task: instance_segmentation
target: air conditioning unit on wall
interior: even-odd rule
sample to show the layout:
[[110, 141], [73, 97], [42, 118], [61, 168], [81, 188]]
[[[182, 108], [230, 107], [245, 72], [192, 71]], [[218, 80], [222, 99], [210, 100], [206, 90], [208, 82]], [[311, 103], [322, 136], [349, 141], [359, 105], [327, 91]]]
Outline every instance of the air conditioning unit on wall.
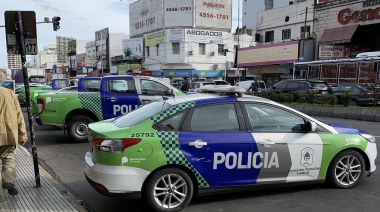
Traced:
[[189, 55], [193, 55], [193, 51], [191, 49], [188, 53]]

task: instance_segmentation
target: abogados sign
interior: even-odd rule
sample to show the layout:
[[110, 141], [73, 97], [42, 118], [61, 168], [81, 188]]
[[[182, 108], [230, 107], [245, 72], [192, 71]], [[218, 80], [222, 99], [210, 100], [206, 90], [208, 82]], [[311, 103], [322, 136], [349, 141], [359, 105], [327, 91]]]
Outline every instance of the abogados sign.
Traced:
[[371, 21], [376, 19], [380, 19], [380, 13], [379, 15], [380, 9], [380, 7], [376, 7], [378, 8], [370, 9], [365, 9], [361, 11], [350, 11], [352, 10], [348, 8], [341, 10], [338, 14], [338, 21], [343, 25], [345, 25], [351, 22], [355, 23], [362, 22]]

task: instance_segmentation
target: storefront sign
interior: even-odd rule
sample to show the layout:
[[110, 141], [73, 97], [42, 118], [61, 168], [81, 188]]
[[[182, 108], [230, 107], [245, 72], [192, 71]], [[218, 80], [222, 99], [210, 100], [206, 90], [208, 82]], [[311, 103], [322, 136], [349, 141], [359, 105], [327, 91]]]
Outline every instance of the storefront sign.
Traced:
[[206, 30], [194, 29], [185, 29], [185, 42], [192, 43], [212, 43], [223, 44], [227, 44], [228, 38], [228, 34], [227, 32], [217, 31]]
[[172, 43], [180, 43], [184, 42], [185, 38], [184, 29], [168, 29], [167, 32], [167, 42]]
[[367, 9], [360, 11], [350, 11], [352, 10], [348, 8], [341, 10], [338, 14], [338, 21], [343, 25], [345, 25], [351, 22], [356, 23], [361, 22], [372, 21], [370, 20], [380, 19], [380, 7], [376, 7], [378, 8], [371, 9]]
[[368, 0], [363, 2], [363, 7], [367, 7], [371, 6], [378, 5], [380, 4], [380, 0]]
[[344, 46], [339, 46], [325, 45], [321, 45], [323, 46], [319, 46], [319, 59], [329, 59], [344, 58]]
[[156, 32], [145, 34], [145, 46], [154, 46], [159, 44], [166, 43], [166, 38], [167, 38], [166, 34], [166, 30], [161, 30]]
[[265, 45], [258, 46], [243, 48], [238, 49], [238, 57], [237, 66], [240, 67], [256, 66], [265, 65], [278, 64], [291, 63], [297, 61], [298, 57], [298, 48], [299, 44], [298, 41], [290, 41], [292, 42], [287, 42]]

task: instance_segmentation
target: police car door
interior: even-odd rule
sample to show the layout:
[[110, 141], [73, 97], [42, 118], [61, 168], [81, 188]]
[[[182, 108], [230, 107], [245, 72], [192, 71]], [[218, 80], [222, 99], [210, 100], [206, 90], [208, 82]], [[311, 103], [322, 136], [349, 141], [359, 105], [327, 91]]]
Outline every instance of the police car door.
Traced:
[[[112, 77], [102, 81], [102, 86], [101, 95], [103, 118], [106, 119], [117, 117], [126, 114], [131, 111], [137, 108], [141, 105], [140, 100], [139, 100], [133, 77]], [[103, 85], [104, 82], [107, 85]]]
[[163, 99], [164, 98], [172, 97], [172, 95], [170, 92], [171, 89], [166, 86], [158, 81], [153, 80], [148, 78], [140, 78], [139, 81], [140, 86], [137, 86], [140, 88], [138, 92], [139, 92], [139, 98], [141, 103], [143, 104], [147, 104], [154, 101], [158, 101]]
[[199, 173], [211, 187], [218, 186], [223, 186], [246, 185], [251, 183], [250, 154], [252, 151], [252, 141], [249, 134], [244, 130], [242, 125], [244, 122], [240, 117], [241, 111], [238, 104], [230, 103], [222, 103], [196, 107], [190, 110], [185, 120], [179, 133], [180, 148], [187, 159], [195, 169], [195, 174]]
[[321, 165], [323, 149], [323, 143], [317, 132], [305, 132], [302, 128], [305, 122], [304, 118], [285, 109], [271, 105], [255, 103], [242, 103], [242, 107], [247, 124], [250, 132], [254, 141], [253, 149], [258, 149], [258, 152], [253, 153], [253, 160], [252, 161], [253, 175], [257, 177], [253, 180], [258, 183], [283, 182], [289, 182], [313, 180], [317, 180], [319, 175], [319, 170]]

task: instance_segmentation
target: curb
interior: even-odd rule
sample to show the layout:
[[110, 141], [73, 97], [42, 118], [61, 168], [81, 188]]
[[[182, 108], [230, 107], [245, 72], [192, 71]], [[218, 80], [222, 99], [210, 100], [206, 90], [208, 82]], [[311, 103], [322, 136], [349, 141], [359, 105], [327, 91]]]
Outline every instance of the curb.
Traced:
[[[39, 169], [39, 173], [41, 178], [42, 177], [53, 185], [70, 204], [79, 212], [86, 212], [89, 211], [85, 209], [81, 204], [77, 202], [74, 196], [68, 192], [68, 189], [67, 189], [60, 183], [44, 168], [42, 164], [38, 163]], [[18, 145], [17, 147], [28, 159], [29, 160], [33, 163], [33, 159], [31, 154], [26, 147], [25, 147]]]
[[283, 104], [285, 105], [306, 114], [311, 116], [315, 116], [339, 118], [357, 120], [377, 122], [380, 122], [380, 110], [372, 109], [364, 108], [366, 109], [354, 108], [337, 107], [313, 106], [293, 105], [291, 104]]

